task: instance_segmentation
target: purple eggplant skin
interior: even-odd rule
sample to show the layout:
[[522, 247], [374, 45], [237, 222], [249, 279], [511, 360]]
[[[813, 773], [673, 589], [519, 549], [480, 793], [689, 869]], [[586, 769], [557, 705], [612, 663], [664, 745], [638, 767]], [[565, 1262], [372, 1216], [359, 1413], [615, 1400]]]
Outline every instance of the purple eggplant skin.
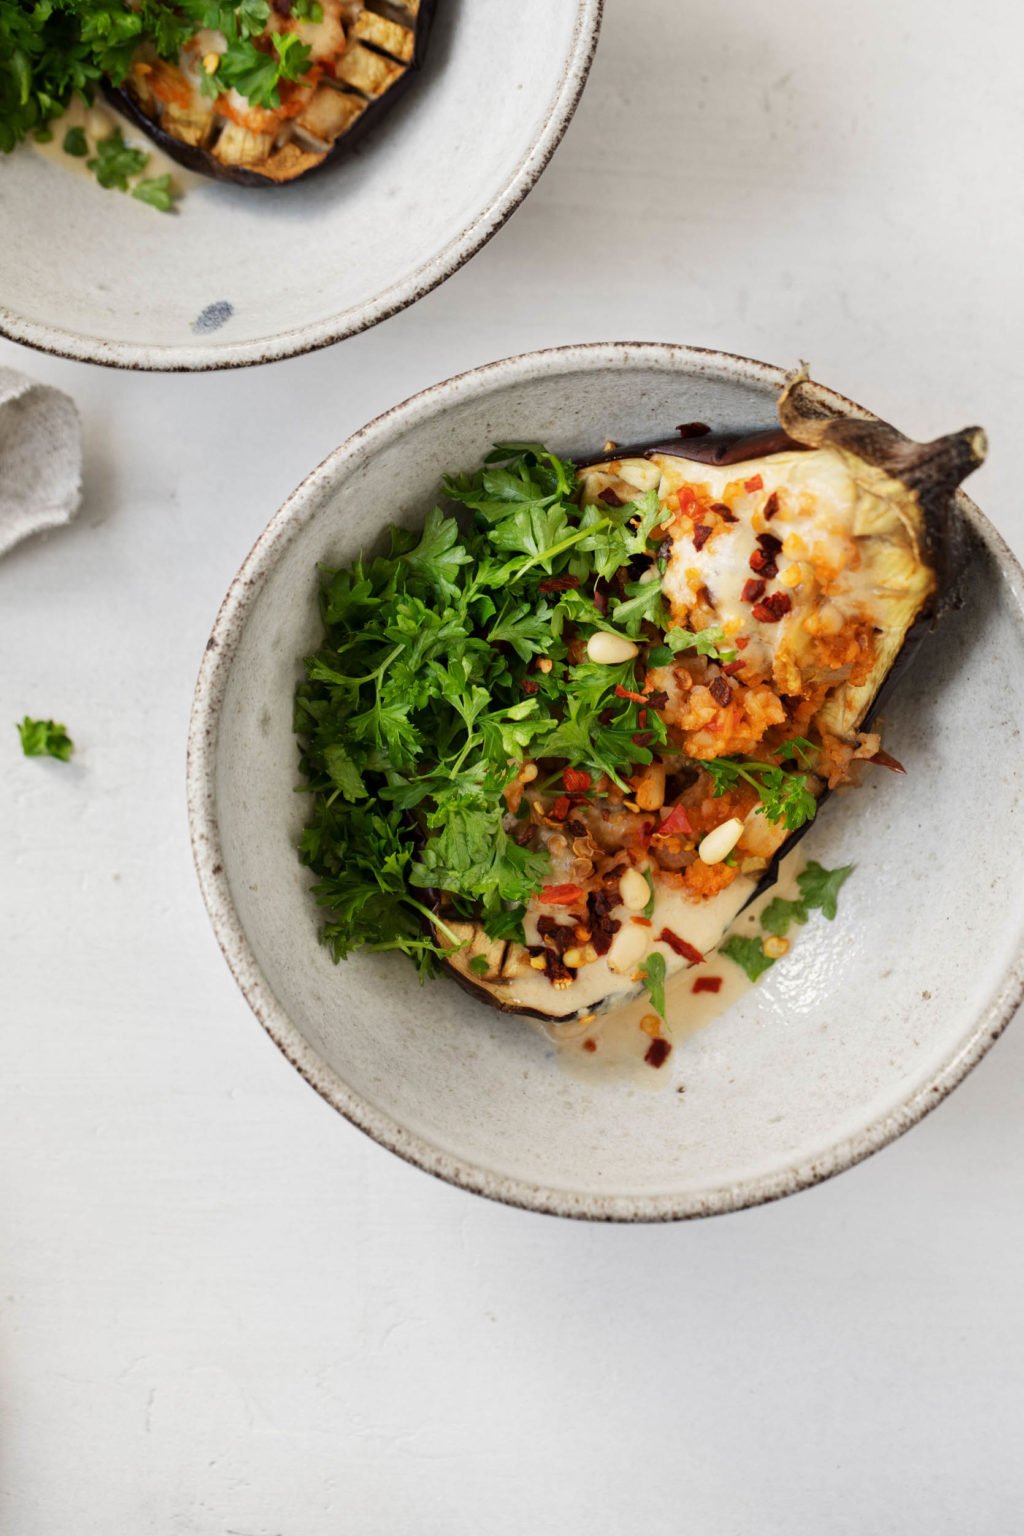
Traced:
[[127, 90], [105, 81], [102, 86], [105, 97], [118, 112], [153, 141], [161, 151], [192, 172], [220, 181], [252, 188], [275, 189], [292, 185], [322, 171], [329, 164], [334, 163], [358, 144], [368, 130], [375, 126], [385, 110], [401, 97], [418, 75], [424, 62], [437, 0], [421, 0], [417, 18], [414, 56], [404, 74], [381, 96], [368, 104], [354, 123], [317, 162], [293, 177], [279, 181], [246, 167], [234, 167], [221, 163], [208, 150], [185, 144], [167, 132], [141, 108]]
[[805, 447], [779, 428], [740, 433], [702, 432], [698, 435], [685, 435], [668, 440], [623, 447], [616, 445], [613, 455], [603, 451], [599, 456], [577, 460], [578, 467], [585, 468], [613, 459], [651, 457], [659, 455], [718, 466], [726, 466], [785, 451], [800, 451]]

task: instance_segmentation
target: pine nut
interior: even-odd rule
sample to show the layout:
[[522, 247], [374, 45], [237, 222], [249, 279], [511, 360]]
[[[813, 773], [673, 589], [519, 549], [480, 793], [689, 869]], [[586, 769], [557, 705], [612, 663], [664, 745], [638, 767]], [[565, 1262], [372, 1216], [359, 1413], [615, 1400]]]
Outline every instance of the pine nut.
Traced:
[[617, 974], [630, 973], [647, 952], [650, 939], [650, 931], [644, 927], [629, 925], [619, 930], [613, 941], [607, 957], [607, 963], [610, 970]]
[[650, 899], [650, 890], [647, 880], [641, 872], [631, 867], [625, 871], [620, 880], [620, 903], [630, 911], [642, 911]]
[[733, 851], [742, 836], [744, 825], [741, 819], [734, 817], [721, 824], [706, 835], [699, 844], [698, 853], [701, 861], [707, 865], [719, 864]]
[[603, 631], [596, 631], [587, 642], [587, 657], [596, 664], [607, 665], [621, 664], [638, 656], [638, 647], [631, 640]]

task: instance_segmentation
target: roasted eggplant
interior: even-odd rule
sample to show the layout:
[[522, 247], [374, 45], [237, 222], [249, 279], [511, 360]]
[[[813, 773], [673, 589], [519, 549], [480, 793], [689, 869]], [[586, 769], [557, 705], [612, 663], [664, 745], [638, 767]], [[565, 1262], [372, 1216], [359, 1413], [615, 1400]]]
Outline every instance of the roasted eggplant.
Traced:
[[234, 88], [218, 93], [209, 88], [225, 43], [222, 33], [199, 30], [174, 61], [161, 58], [150, 44], [138, 50], [123, 85], [105, 87], [109, 100], [165, 152], [194, 172], [248, 186], [278, 185], [304, 177], [350, 149], [412, 82], [424, 58], [436, 0], [317, 0], [317, 20], [292, 15], [293, 0], [274, 0], [266, 33], [268, 44], [274, 33], [292, 34], [310, 49], [310, 69], [296, 80], [279, 84], [280, 104], [275, 108], [256, 106]]
[[[692, 427], [672, 442], [619, 453], [578, 470], [578, 495], [581, 506], [621, 506], [656, 491], [661, 542], [646, 574], [659, 574], [671, 635], [646, 626], [636, 657], [636, 696], [665, 723], [667, 741], [622, 790], [570, 771], [530, 801], [533, 787], [549, 779], [551, 763], [526, 764], [508, 804], [513, 813], [529, 800], [533, 845], [551, 857], [550, 881], [526, 908], [523, 942], [489, 939], [481, 923], [446, 921], [463, 946], [448, 956], [449, 971], [477, 996], [504, 1010], [563, 1021], [622, 1001], [639, 990], [646, 958], [659, 952], [668, 974], [696, 963], [716, 947], [741, 909], [775, 877], [776, 864], [813, 817], [813, 803], [798, 818], [772, 811], [758, 786], [800, 767], [801, 793], [819, 803], [830, 788], [854, 780], [864, 761], [892, 766], [871, 726], [880, 701], [956, 592], [969, 550], [953, 498], [957, 485], [984, 457], [984, 435], [975, 428], [920, 446], [879, 421], [826, 415], [802, 371], [791, 378], [778, 403], [781, 432], [726, 439]], [[680, 631], [725, 637], [716, 647], [665, 647]], [[629, 653], [607, 646], [609, 660]]]

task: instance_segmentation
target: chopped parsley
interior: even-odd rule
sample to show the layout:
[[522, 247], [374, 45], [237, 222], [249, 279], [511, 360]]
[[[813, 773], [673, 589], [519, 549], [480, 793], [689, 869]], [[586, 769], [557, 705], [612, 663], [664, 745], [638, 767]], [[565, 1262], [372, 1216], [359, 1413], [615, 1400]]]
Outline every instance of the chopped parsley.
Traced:
[[94, 174], [100, 185], [105, 188], [128, 191], [130, 177], [138, 176], [148, 163], [150, 157], [146, 151], [126, 146], [121, 130], [115, 127], [110, 134], [97, 142], [95, 154], [87, 160], [87, 166]]
[[[31, 133], [38, 137], [77, 94], [90, 103], [104, 78], [119, 87], [125, 80], [139, 47], [151, 48], [160, 58], [176, 62], [183, 47], [203, 28], [221, 32], [227, 42], [214, 75], [203, 77], [203, 88], [213, 94], [235, 87], [254, 105], [274, 109], [280, 106], [280, 82], [297, 80], [310, 68], [310, 48], [291, 33], [275, 33], [271, 50], [260, 45], [271, 14], [270, 0], [134, 0], [130, 6], [122, 0], [0, 0], [0, 150], [10, 151]], [[316, 0], [296, 0], [293, 14], [314, 21], [322, 11]]]
[[594, 588], [644, 552], [657, 506], [578, 507], [574, 467], [536, 444], [508, 444], [497, 447], [478, 473], [447, 477], [443, 491], [462, 509], [457, 517], [438, 506], [418, 532], [393, 527], [386, 552], [320, 573], [320, 602], [325, 635], [297, 692], [294, 718], [311, 810], [299, 855], [318, 877], [315, 892], [325, 912], [324, 939], [338, 960], [357, 948], [400, 949], [431, 975], [442, 951], [425, 924], [436, 891], [445, 891], [463, 918], [481, 918], [490, 937], [522, 939], [523, 908], [546, 880], [548, 855], [521, 846], [507, 829], [504, 791], [525, 759], [544, 757], [620, 785], [667, 740], [666, 726], [653, 709], [641, 730], [638, 664], [599, 665], [584, 659], [588, 636], [608, 623], [593, 601]]
[[34, 720], [27, 716], [17, 726], [24, 755], [29, 757], [48, 756], [66, 762], [71, 758], [74, 748], [65, 726], [50, 720]]
[[[792, 923], [805, 924], [811, 910], [820, 910], [827, 919], [834, 920], [837, 914], [838, 892], [854, 870], [853, 864], [829, 870], [812, 860], [796, 879], [801, 896], [793, 900], [776, 897], [763, 909], [759, 920], [763, 933], [775, 938], [785, 938]], [[775, 963], [774, 958], [765, 952], [764, 940], [752, 936], [732, 935], [721, 944], [720, 951], [743, 969], [753, 983]]]
[[646, 957], [640, 972], [641, 979], [653, 1007], [662, 1019], [666, 1018], [665, 983], [666, 975], [666, 965], [664, 956], [658, 951], [653, 951]]
[[774, 964], [774, 960], [765, 954], [761, 940], [754, 937], [731, 935], [720, 946], [719, 952], [731, 959], [743, 969], [751, 982], [756, 982], [762, 974]]
[[799, 898], [790, 901], [776, 896], [761, 913], [761, 926], [767, 933], [778, 936], [785, 936], [793, 922], [805, 924], [810, 910], [819, 909], [828, 920], [836, 918], [838, 892], [853, 871], [853, 865], [828, 870], [812, 861], [798, 877]]
[[[811, 790], [807, 774], [787, 770], [778, 765], [746, 759], [725, 756], [700, 762], [711, 777], [715, 796], [725, 794], [742, 782], [749, 784], [757, 791], [764, 814], [770, 821], [784, 824], [789, 831], [795, 830], [814, 818], [817, 807], [816, 797]], [[785, 760], [797, 757], [806, 762], [807, 754], [814, 749], [804, 738], [793, 738], [781, 746], [774, 755]]]

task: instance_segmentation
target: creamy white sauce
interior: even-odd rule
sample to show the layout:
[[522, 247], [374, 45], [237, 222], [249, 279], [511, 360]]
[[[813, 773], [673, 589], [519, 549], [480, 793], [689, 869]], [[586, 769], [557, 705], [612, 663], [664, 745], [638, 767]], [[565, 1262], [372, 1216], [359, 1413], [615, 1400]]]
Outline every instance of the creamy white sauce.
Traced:
[[[116, 129], [120, 130], [127, 146], [145, 151], [150, 158], [139, 177], [147, 179], [170, 174], [173, 191], [180, 194], [188, 184], [199, 180], [157, 148], [145, 135], [106, 105], [96, 101], [91, 107], [76, 95], [62, 116], [49, 124], [53, 137], [50, 142], [40, 143], [31, 138], [27, 141], [38, 155], [68, 171], [84, 176], [95, 183], [99, 192], [108, 197], [116, 194], [98, 186], [93, 171], [88, 168], [87, 160], [95, 155], [98, 140], [108, 136]], [[64, 138], [68, 130], [77, 127], [82, 128], [88, 140], [89, 155], [84, 157], [71, 156], [63, 148]]]

